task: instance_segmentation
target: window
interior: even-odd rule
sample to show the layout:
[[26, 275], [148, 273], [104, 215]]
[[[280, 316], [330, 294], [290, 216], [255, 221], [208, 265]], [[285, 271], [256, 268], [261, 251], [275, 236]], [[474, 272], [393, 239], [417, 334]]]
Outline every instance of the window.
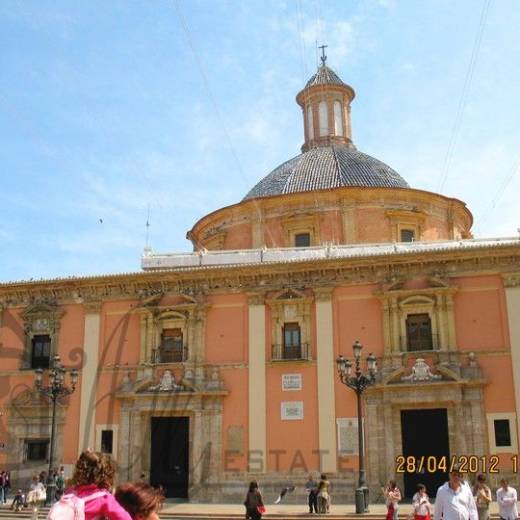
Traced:
[[180, 362], [184, 361], [184, 351], [182, 330], [179, 328], [173, 328], [169, 329], [163, 329], [162, 334], [162, 338], [159, 355], [159, 362], [163, 363]]
[[310, 140], [314, 139], [314, 127], [313, 114], [312, 107], [309, 105], [307, 108], [307, 121], [308, 139]]
[[47, 457], [49, 442], [48, 440], [25, 440], [25, 461], [46, 461]]
[[113, 431], [111, 430], [102, 430], [101, 435], [101, 452], [103, 453], [112, 454], [113, 452]]
[[49, 335], [35, 335], [32, 339], [32, 345], [31, 368], [49, 368], [50, 356], [51, 340]]
[[339, 101], [335, 101], [334, 104], [334, 117], [335, 135], [338, 136], [343, 136], [343, 120], [342, 115], [341, 104]]
[[283, 359], [301, 359], [301, 334], [300, 327], [298, 323], [285, 323], [283, 329]]
[[510, 423], [508, 419], [497, 419], [499, 420], [494, 420], [495, 444], [498, 447], [508, 447], [512, 445], [511, 440]]
[[329, 134], [328, 113], [328, 109], [327, 104], [324, 100], [319, 103], [319, 136], [328, 136]]
[[407, 345], [407, 350], [412, 351], [433, 350], [433, 340], [431, 326], [431, 320], [429, 314], [411, 314], [406, 317]]
[[406, 229], [401, 229], [400, 234], [401, 242], [413, 242], [415, 239], [415, 234], [414, 230]]
[[294, 235], [295, 245], [295, 247], [309, 247], [310, 245], [310, 233], [299, 233]]

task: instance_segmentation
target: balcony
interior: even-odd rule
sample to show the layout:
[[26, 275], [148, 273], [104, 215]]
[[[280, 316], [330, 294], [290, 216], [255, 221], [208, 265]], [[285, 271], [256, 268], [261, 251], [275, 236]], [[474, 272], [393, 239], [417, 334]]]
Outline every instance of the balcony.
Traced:
[[401, 344], [401, 351], [409, 352], [424, 351], [431, 351], [439, 349], [439, 336], [436, 334], [430, 334], [429, 336], [417, 337], [401, 336], [400, 340]]
[[158, 348], [152, 350], [151, 362], [154, 364], [165, 363], [179, 363], [187, 361], [188, 357], [188, 347], [189, 346], [185, 345], [180, 348], [170, 349]]
[[286, 347], [282, 344], [276, 344], [272, 345], [272, 360], [275, 361], [305, 360], [310, 360], [310, 347], [309, 343], [302, 343], [298, 346], [294, 346]]

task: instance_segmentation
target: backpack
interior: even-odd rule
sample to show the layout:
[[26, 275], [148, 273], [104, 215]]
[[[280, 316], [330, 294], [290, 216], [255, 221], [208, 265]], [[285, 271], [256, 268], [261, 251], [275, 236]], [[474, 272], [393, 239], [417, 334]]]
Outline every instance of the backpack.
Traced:
[[48, 520], [85, 520], [85, 503], [97, 498], [107, 495], [107, 491], [100, 491], [83, 498], [79, 497], [73, 493], [68, 493], [62, 496], [59, 501], [52, 506], [47, 517]]

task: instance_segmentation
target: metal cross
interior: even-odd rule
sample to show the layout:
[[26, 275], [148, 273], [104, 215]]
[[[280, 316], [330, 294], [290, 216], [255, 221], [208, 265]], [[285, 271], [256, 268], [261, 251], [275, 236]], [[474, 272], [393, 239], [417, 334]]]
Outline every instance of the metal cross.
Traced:
[[321, 59], [323, 65], [325, 65], [325, 64], [327, 57], [325, 54], [325, 48], [329, 47], [327, 46], [329, 45], [323, 45], [318, 47], [319, 48], [322, 50], [322, 55], [320, 59]]

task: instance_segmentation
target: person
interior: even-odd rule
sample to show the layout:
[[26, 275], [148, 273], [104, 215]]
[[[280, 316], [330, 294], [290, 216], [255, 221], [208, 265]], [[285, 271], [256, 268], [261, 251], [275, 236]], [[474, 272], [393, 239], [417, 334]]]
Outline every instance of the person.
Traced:
[[0, 504], [5, 503], [6, 497], [6, 486], [5, 488], [6, 480], [6, 475], [5, 477], [6, 472], [2, 470], [1, 472], [0, 470]]
[[282, 489], [279, 495], [275, 501], [276, 502], [273, 503], [278, 504], [283, 500], [287, 493], [290, 493], [294, 491], [295, 487], [292, 485], [288, 485], [283, 488]]
[[318, 513], [330, 513], [330, 500], [331, 502], [330, 493], [330, 483], [327, 478], [326, 474], [321, 474], [320, 481], [318, 485], [317, 493]]
[[57, 469], [53, 469], [51, 473], [48, 474], [52, 477], [51, 478], [47, 484], [52, 484], [47, 486], [47, 492], [46, 496], [45, 505], [52, 505], [55, 500], [57, 500], [56, 495], [56, 482], [58, 475]]
[[135, 520], [159, 520], [158, 513], [164, 500], [164, 495], [161, 494], [159, 490], [144, 482], [138, 482], [136, 483], [126, 483], [119, 486], [116, 490], [115, 497], [118, 502], [130, 515]]
[[515, 488], [509, 486], [507, 480], [503, 478], [500, 482], [501, 486], [496, 493], [497, 501], [499, 508], [499, 515], [502, 520], [514, 520], [518, 518], [517, 501], [517, 492]]
[[401, 500], [401, 493], [398, 487], [396, 482], [394, 480], [390, 480], [387, 485], [383, 489], [383, 495], [384, 495], [387, 508], [386, 520], [398, 520], [398, 504]]
[[16, 494], [15, 494], [11, 505], [11, 509], [17, 512], [21, 511], [22, 509], [25, 505], [25, 496], [22, 491], [22, 489], [18, 489]]
[[27, 504], [31, 507], [32, 511], [32, 520], [37, 520], [38, 514], [39, 509], [46, 499], [46, 491], [44, 486], [40, 479], [39, 475], [34, 475], [30, 486], [30, 490], [27, 495]]
[[256, 520], [260, 520], [263, 512], [265, 512], [265, 508], [263, 502], [263, 500], [256, 481], [251, 481], [249, 487], [244, 503], [244, 505], [246, 508], [246, 519]]
[[314, 479], [312, 474], [310, 474], [308, 480], [305, 485], [305, 488], [308, 493], [308, 499], [309, 513], [318, 513], [317, 493], [318, 487], [318, 483]]
[[479, 520], [488, 520], [489, 516], [489, 510], [490, 504], [492, 500], [491, 490], [486, 484], [486, 477], [482, 474], [477, 475], [477, 480], [473, 488], [473, 495], [475, 499], [478, 513]]
[[65, 467], [61, 466], [59, 472], [56, 477], [55, 482], [56, 487], [55, 490], [55, 495], [56, 501], [60, 499], [64, 492], [65, 486], [65, 475], [64, 468]]
[[7, 497], [10, 491], [11, 485], [10, 471], [5, 471], [4, 474], [4, 504], [7, 503]]
[[82, 453], [76, 463], [71, 481], [72, 487], [66, 490], [64, 496], [71, 493], [84, 500], [85, 520], [92, 520], [99, 517], [103, 517], [107, 520], [131, 520], [130, 514], [118, 502], [110, 491], [114, 486], [115, 464], [109, 455], [88, 450]]
[[427, 493], [425, 485], [418, 483], [417, 490], [412, 499], [413, 511], [414, 520], [430, 520], [431, 512], [431, 505]]
[[449, 481], [439, 487], [436, 497], [434, 512], [434, 520], [441, 520], [441, 518], [445, 520], [478, 520], [478, 513], [474, 497], [469, 486], [462, 483], [462, 474], [459, 467], [456, 463], [452, 468], [450, 474]]

